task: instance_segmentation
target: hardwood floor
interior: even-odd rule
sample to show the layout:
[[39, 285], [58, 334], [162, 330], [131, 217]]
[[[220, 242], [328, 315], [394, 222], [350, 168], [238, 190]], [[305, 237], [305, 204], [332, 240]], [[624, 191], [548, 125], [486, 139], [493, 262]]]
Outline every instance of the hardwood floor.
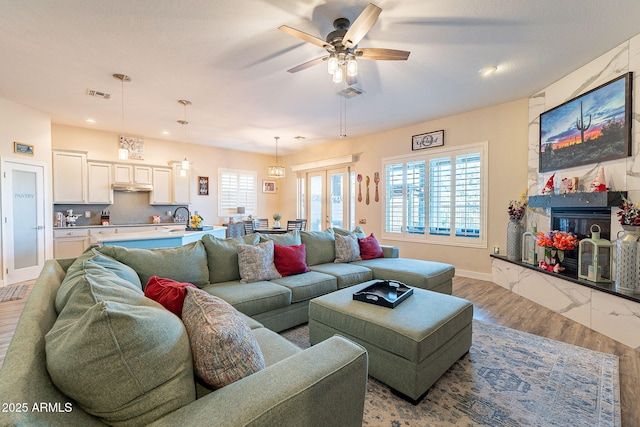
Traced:
[[[565, 317], [490, 282], [460, 277], [455, 277], [453, 287], [453, 295], [470, 300], [474, 305], [474, 318], [575, 345], [598, 351], [617, 355], [620, 359], [619, 371], [620, 375], [621, 413], [623, 426], [640, 426], [640, 408], [637, 404], [640, 399], [640, 352], [607, 337]], [[2, 363], [19, 317], [31, 289], [30, 287], [26, 297], [20, 300], [0, 303], [0, 366]]]

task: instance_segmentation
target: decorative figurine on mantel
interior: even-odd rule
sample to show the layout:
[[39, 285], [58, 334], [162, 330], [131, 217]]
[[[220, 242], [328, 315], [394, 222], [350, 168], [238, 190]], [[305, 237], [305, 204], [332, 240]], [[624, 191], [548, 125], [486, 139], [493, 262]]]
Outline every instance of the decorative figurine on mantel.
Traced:
[[549, 177], [545, 186], [542, 190], [542, 195], [553, 195], [555, 190], [554, 181], [555, 177], [555, 173]]
[[576, 193], [578, 188], [578, 177], [568, 178], [564, 177], [561, 181], [560, 194], [567, 194]]
[[606, 183], [604, 173], [604, 167], [601, 167], [596, 177], [592, 183], [590, 185], [590, 191], [593, 192], [600, 192], [607, 191]]

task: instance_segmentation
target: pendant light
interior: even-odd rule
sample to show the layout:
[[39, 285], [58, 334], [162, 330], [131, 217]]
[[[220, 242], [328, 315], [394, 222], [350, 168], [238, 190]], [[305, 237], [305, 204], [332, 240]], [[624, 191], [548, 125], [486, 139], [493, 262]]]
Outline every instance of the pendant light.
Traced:
[[285, 168], [284, 166], [280, 166], [278, 162], [278, 141], [279, 137], [275, 135], [276, 147], [276, 162], [275, 166], [269, 166], [268, 169], [268, 177], [276, 179], [283, 178], [285, 177]]
[[[178, 120], [177, 122], [182, 125], [183, 129], [183, 134], [186, 142], [186, 127], [184, 127], [190, 123], [187, 120], [187, 106], [193, 104], [187, 100], [178, 100], [179, 103], [183, 105], [184, 109], [184, 120]], [[181, 173], [180, 171], [181, 176], [186, 176], [186, 172], [190, 167], [190, 163], [186, 157], [184, 159], [181, 163]]]
[[127, 147], [125, 134], [124, 129], [124, 83], [127, 82], [127, 83], [132, 81], [131, 77], [123, 74], [112, 74], [114, 78], [121, 81], [121, 131], [120, 142], [118, 152], [118, 160], [127, 160], [128, 158], [129, 151]]

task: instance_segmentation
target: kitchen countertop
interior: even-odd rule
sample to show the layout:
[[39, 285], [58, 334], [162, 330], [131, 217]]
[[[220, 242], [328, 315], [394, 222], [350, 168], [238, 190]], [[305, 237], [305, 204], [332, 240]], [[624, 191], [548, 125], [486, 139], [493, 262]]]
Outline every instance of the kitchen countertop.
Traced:
[[167, 224], [163, 230], [154, 230], [128, 233], [118, 234], [112, 234], [95, 238], [96, 242], [102, 245], [114, 245], [127, 247], [148, 248], [175, 247], [190, 243], [201, 239], [203, 235], [208, 234], [224, 238], [226, 233], [226, 227], [220, 226], [208, 226], [212, 228], [199, 231], [186, 231], [184, 225], [176, 224]]
[[186, 224], [182, 223], [164, 222], [166, 223], [153, 224], [155, 223], [130, 224], [111, 224], [107, 226], [102, 225], [98, 224], [94, 225], [81, 225], [58, 227], [52, 227], [55, 229], [75, 229], [98, 228], [113, 228], [136, 227], [151, 227], [155, 226], [172, 227], [186, 226]]

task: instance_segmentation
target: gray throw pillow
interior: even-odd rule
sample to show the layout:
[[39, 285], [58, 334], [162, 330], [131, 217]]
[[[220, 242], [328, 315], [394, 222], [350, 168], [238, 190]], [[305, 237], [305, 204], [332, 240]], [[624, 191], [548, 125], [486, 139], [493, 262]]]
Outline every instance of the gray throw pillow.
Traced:
[[358, 238], [354, 235], [345, 235], [335, 234], [335, 244], [336, 258], [333, 263], [348, 263], [354, 261], [361, 260]]
[[266, 280], [283, 278], [276, 268], [274, 262], [274, 243], [272, 240], [260, 243], [254, 246], [248, 245], [238, 245], [238, 261], [241, 279], [241, 283], [249, 283]]

